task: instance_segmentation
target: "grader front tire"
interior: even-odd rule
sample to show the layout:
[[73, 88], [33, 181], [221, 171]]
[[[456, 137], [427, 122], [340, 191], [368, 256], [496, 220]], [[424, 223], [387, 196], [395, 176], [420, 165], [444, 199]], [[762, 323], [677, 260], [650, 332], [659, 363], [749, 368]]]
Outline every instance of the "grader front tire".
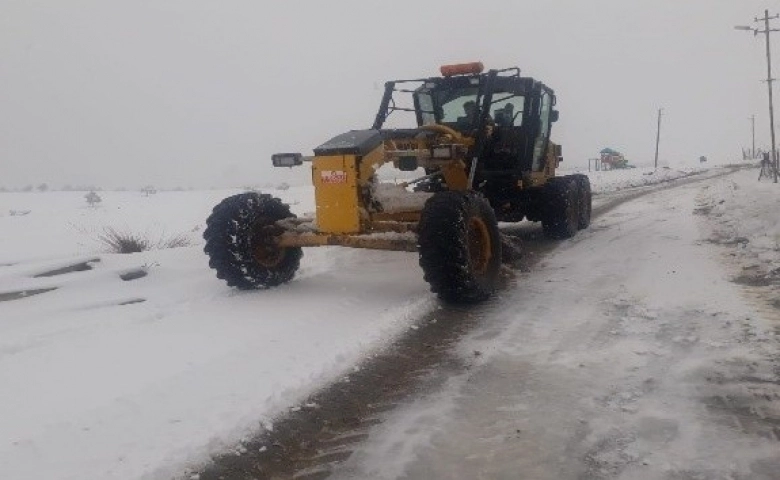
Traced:
[[419, 260], [425, 279], [431, 286], [431, 290], [448, 303], [475, 303], [488, 299], [496, 287], [501, 261], [501, 242], [495, 214], [487, 201], [478, 194], [447, 191], [437, 193], [427, 201], [422, 211], [418, 229]]
[[282, 233], [276, 222], [285, 218], [294, 217], [287, 206], [278, 199], [266, 194], [249, 192], [228, 197], [216, 206], [207, 220], [207, 227], [203, 235], [206, 242], [204, 252], [210, 257], [209, 264], [216, 272], [217, 277], [226, 281], [228, 285], [244, 290], [270, 288], [290, 281], [299, 267], [303, 253], [301, 248], [280, 248], [275, 243], [275, 237]]

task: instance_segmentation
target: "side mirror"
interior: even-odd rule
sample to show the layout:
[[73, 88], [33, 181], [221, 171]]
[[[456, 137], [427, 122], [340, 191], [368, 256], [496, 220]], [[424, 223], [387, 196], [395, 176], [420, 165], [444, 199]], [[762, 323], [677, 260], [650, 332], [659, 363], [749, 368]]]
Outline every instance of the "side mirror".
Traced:
[[272, 155], [272, 162], [274, 167], [291, 167], [298, 166], [303, 164], [303, 158], [302, 154], [298, 153], [278, 153]]
[[550, 119], [552, 123], [557, 122], [559, 119], [559, 111], [557, 110], [552, 110], [551, 113]]
[[562, 146], [558, 144], [555, 144], [554, 149], [554, 154], [557, 159], [559, 163], [563, 161], [562, 150]]

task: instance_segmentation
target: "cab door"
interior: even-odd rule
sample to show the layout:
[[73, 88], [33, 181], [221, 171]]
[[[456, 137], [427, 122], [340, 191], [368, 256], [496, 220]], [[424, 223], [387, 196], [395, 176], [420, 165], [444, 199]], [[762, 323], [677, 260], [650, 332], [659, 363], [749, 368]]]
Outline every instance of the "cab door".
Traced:
[[543, 160], [546, 154], [550, 135], [551, 118], [551, 114], [553, 103], [553, 98], [551, 93], [543, 89], [538, 104], [538, 132], [534, 143], [533, 154], [532, 171], [537, 172], [543, 170], [544, 166]]

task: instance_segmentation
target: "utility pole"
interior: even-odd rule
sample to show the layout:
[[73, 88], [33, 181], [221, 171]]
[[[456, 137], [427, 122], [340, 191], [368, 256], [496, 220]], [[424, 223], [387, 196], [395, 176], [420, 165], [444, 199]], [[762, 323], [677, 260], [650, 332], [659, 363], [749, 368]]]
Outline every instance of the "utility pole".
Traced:
[[770, 35], [771, 33], [780, 31], [780, 29], [774, 29], [770, 28], [770, 20], [779, 19], [780, 15], [775, 15], [770, 17], [768, 8], [763, 18], [754, 18], [755, 23], [764, 22], [764, 31], [757, 28], [746, 26], [738, 26], [734, 28], [739, 30], [752, 31], [756, 37], [760, 33], [765, 34], [766, 44], [767, 68], [767, 78], [769, 106], [770, 120], [770, 128], [772, 147], [772, 158], [771, 160], [774, 173], [774, 183], [778, 183], [778, 173], [779, 167], [775, 135], [773, 97], [773, 82], [776, 80], [772, 78]]
[[660, 137], [661, 121], [663, 109], [659, 107], [658, 111], [657, 128], [657, 132], [655, 150], [655, 156], [654, 167], [657, 171], [658, 163], [659, 149]]
[[[765, 23], [765, 29], [767, 64], [767, 80], [769, 101], [770, 119], [770, 125], [772, 148], [772, 159], [774, 170], [774, 183], [778, 183], [778, 159], [776, 145], [774, 119], [773, 96], [773, 84], [774, 80], [772, 76], [770, 42], [770, 35], [771, 31], [780, 31], [770, 29], [770, 19], [777, 19], [780, 15], [776, 15], [770, 18], [768, 8], [763, 19]], [[759, 22], [758, 17], [754, 21]]]

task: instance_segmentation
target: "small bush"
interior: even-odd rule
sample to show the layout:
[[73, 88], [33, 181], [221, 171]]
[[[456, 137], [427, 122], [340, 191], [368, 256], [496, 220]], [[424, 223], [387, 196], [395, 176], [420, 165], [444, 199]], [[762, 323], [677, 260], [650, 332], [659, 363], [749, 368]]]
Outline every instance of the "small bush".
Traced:
[[117, 230], [111, 227], [106, 227], [101, 234], [98, 235], [98, 240], [103, 244], [109, 248], [110, 252], [123, 254], [136, 253], [150, 250], [185, 247], [191, 244], [188, 238], [183, 235], [177, 235], [166, 238], [164, 236], [155, 242], [150, 239], [148, 235], [143, 235], [130, 232]]
[[110, 227], [106, 227], [100, 235], [98, 235], [98, 240], [109, 248], [111, 252], [116, 253], [125, 254], [142, 252], [150, 249], [151, 242], [146, 237], [129, 232], [119, 231]]
[[189, 239], [184, 235], [177, 235], [166, 239], [161, 239], [157, 244], [157, 248], [177, 248], [189, 246], [191, 243]]
[[85, 195], [85, 198], [90, 207], [96, 207], [98, 203], [102, 202], [102, 198], [96, 193], [97, 192], [91, 191]]

